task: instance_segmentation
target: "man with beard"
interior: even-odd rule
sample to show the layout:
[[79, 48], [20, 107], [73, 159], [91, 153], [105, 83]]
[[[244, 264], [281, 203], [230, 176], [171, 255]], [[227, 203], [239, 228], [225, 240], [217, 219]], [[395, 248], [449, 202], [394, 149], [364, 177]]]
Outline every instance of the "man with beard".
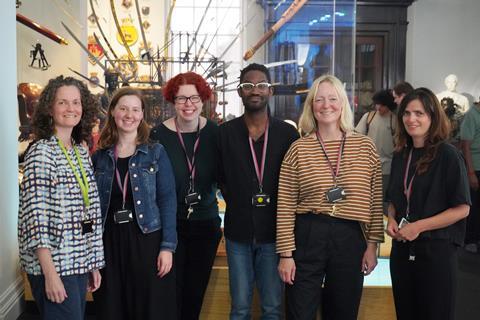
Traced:
[[269, 111], [268, 102], [273, 93], [268, 69], [263, 65], [253, 63], [249, 65], [241, 71], [238, 92], [245, 108], [243, 116], [227, 122], [220, 127], [219, 141], [220, 155], [220, 165], [219, 182], [226, 204], [224, 231], [229, 269], [229, 279], [231, 302], [230, 320], [251, 319], [251, 303], [255, 283], [260, 295], [262, 319], [280, 319], [282, 315], [282, 283], [277, 271], [278, 259], [275, 248], [277, 195], [280, 168], [283, 158], [291, 143], [299, 137], [294, 127], [271, 116]]

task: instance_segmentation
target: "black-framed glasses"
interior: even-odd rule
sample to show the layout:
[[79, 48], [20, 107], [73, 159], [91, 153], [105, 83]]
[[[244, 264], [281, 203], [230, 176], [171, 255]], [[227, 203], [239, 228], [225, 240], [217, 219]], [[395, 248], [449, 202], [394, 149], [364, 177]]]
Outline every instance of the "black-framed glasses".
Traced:
[[175, 104], [176, 103], [180, 104], [184, 104], [188, 101], [186, 100], [190, 100], [191, 103], [197, 103], [201, 102], [201, 97], [198, 95], [193, 95], [188, 97], [184, 96], [178, 96], [174, 97]]
[[261, 82], [256, 84], [246, 82], [238, 85], [238, 88], [242, 89], [242, 90], [247, 92], [251, 91], [256, 87], [258, 90], [263, 91], [267, 91], [272, 85], [269, 83], [265, 82]]

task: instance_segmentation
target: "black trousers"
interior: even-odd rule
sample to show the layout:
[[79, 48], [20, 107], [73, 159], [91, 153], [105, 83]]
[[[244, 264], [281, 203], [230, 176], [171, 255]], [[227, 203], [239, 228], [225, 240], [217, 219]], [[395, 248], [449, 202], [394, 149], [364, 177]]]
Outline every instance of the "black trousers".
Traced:
[[413, 252], [415, 257], [415, 261], [409, 261], [411, 243], [393, 241], [390, 259], [390, 267], [397, 320], [453, 320], [455, 313], [457, 262], [456, 246], [447, 240], [433, 239], [420, 239], [413, 242], [414, 246]]
[[211, 271], [222, 234], [220, 227], [221, 221], [219, 217], [213, 219], [203, 220], [177, 220], [177, 229], [178, 243], [176, 253], [174, 257], [174, 262], [176, 270], [177, 314], [177, 319], [188, 320], [197, 320], [201, 311], [204, 296], [209, 280]]
[[[478, 243], [480, 240], [480, 189], [476, 190], [470, 189], [471, 198], [472, 204], [469, 214], [466, 221], [466, 228], [465, 243]], [[475, 174], [480, 181], [480, 171], [476, 171]]]
[[298, 214], [296, 217], [295, 230], [296, 250], [294, 254], [296, 269], [294, 285], [286, 285], [287, 319], [309, 320], [315, 318], [318, 307], [322, 305], [322, 320], [356, 320], [363, 286], [363, 274], [361, 270], [361, 263], [366, 247], [366, 241], [360, 228], [359, 222], [344, 219], [340, 219], [321, 214]]

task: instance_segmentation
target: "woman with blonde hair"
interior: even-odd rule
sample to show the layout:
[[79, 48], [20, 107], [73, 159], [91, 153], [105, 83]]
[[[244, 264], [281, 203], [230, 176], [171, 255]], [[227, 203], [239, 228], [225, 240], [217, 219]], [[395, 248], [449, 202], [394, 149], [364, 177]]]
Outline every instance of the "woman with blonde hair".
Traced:
[[356, 319], [363, 285], [363, 276], [371, 273], [377, 264], [376, 253], [377, 243], [383, 241], [381, 165], [373, 143], [370, 139], [353, 131], [353, 116], [344, 87], [335, 76], [325, 75], [315, 80], [308, 94], [300, 120], [300, 128], [306, 135], [293, 143], [283, 160], [279, 181], [277, 227], [277, 251], [281, 257], [278, 268], [282, 280], [286, 283], [287, 319], [314, 319], [320, 302], [322, 305], [323, 319]]

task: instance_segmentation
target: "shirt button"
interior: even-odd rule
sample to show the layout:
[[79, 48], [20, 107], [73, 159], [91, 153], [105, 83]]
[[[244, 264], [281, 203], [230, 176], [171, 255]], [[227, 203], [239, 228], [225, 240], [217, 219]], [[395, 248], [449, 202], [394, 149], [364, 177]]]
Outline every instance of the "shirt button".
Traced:
[[137, 185], [135, 188], [134, 186], [134, 191], [138, 191], [139, 189]]
[[131, 165], [132, 167], [136, 167], [134, 166], [137, 164], [133, 163]]
[[139, 218], [142, 219], [143, 219], [143, 214], [139, 214]]
[[137, 174], [133, 174], [133, 177], [136, 178], [137, 176]]
[[140, 205], [141, 203], [141, 201], [139, 200], [137, 200], [137, 204]]
[[145, 227], [142, 229], [146, 232], [149, 230], [147, 229], [149, 228]]

